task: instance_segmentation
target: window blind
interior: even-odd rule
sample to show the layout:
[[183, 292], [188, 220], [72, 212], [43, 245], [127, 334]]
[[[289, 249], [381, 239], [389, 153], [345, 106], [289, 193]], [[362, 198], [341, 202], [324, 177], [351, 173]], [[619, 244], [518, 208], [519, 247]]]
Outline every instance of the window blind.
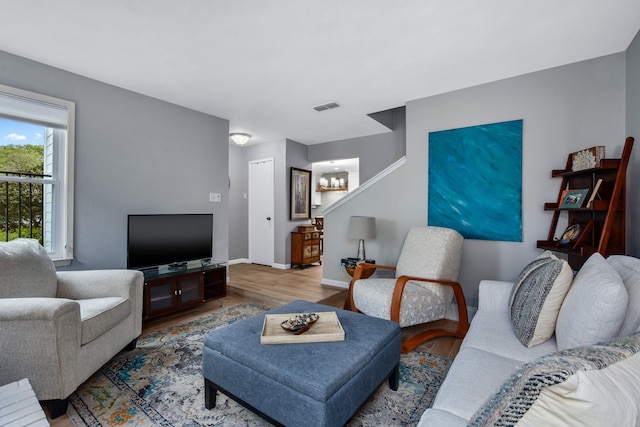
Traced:
[[44, 100], [30, 98], [2, 91], [0, 87], [0, 117], [11, 120], [31, 123], [59, 129], [67, 129], [68, 119], [68, 108], [63, 105], [50, 103]]

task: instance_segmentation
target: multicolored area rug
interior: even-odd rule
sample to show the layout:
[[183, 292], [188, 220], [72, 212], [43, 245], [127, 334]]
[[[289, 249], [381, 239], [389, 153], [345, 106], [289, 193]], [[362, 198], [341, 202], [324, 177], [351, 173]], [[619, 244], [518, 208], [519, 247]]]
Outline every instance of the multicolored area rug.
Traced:
[[[82, 385], [71, 397], [67, 414], [75, 426], [270, 426], [268, 423], [223, 394], [219, 394], [215, 408], [208, 410], [204, 407], [204, 390], [201, 366], [204, 336], [211, 331], [264, 312], [266, 308], [253, 304], [242, 304], [195, 320], [141, 337], [135, 350], [119, 354]], [[401, 357], [400, 384], [397, 392], [390, 390], [386, 381], [375, 393], [373, 399], [367, 402], [350, 422], [348, 426], [409, 426], [416, 425], [425, 409], [429, 407], [450, 365], [450, 360], [425, 353], [415, 351]]]

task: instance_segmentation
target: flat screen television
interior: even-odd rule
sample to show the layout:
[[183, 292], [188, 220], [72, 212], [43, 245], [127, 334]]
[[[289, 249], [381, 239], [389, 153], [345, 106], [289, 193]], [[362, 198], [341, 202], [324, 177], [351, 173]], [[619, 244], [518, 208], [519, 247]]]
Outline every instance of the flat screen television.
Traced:
[[127, 267], [133, 269], [142, 269], [167, 265], [178, 266], [183, 265], [188, 261], [211, 258], [212, 254], [213, 226], [213, 214], [151, 214], [143, 215], [128, 215], [127, 240]]

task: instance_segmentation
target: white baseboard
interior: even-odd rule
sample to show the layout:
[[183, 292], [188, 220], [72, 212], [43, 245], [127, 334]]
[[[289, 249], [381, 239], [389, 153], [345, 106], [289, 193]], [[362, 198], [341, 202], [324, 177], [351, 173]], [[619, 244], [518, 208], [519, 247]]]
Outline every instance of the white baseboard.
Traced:
[[[230, 260], [226, 263], [229, 265], [239, 264], [244, 263], [249, 264], [252, 262], [247, 258], [241, 258], [239, 259]], [[287, 269], [291, 268], [289, 264], [282, 264], [274, 263], [270, 266], [273, 268], [282, 269]]]
[[242, 259], [238, 259], [230, 260], [226, 263], [229, 265], [245, 263], [250, 263], [249, 259], [244, 258], [240, 258]]

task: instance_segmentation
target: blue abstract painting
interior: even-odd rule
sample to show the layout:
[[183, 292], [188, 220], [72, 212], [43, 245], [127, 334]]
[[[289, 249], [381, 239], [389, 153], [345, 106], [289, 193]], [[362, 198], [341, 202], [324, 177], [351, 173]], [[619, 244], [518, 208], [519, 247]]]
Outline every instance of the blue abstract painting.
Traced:
[[523, 120], [511, 121], [429, 133], [428, 186], [428, 225], [453, 228], [469, 239], [508, 241], [522, 241], [522, 136]]

